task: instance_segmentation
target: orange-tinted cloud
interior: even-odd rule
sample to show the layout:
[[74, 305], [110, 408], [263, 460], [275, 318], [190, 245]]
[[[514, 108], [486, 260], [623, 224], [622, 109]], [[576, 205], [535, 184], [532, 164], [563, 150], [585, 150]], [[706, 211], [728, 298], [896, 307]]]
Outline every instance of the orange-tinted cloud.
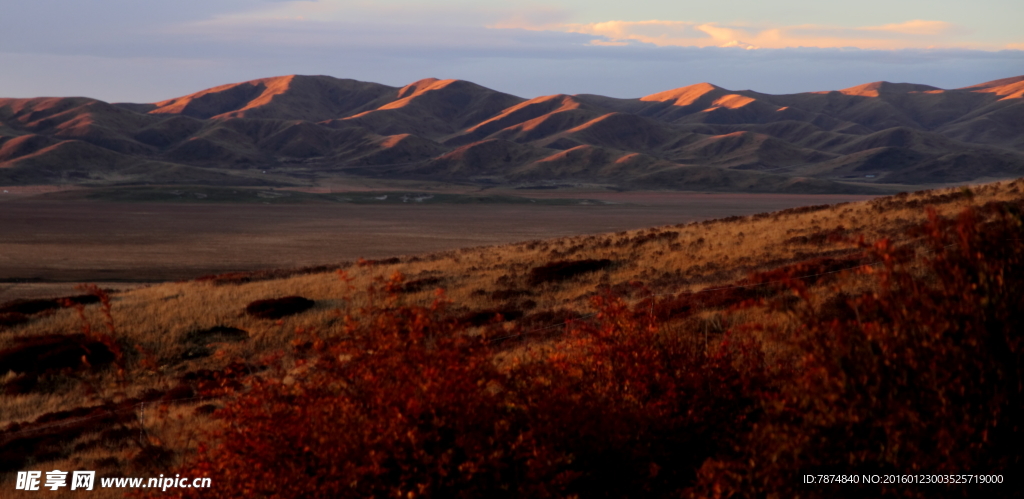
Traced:
[[947, 34], [956, 28], [952, 24], [942, 21], [912, 20], [903, 23], [882, 25], [882, 26], [859, 28], [864, 31], [874, 31], [909, 34], [916, 35], [942, 35]]
[[949, 22], [933, 20], [910, 20], [905, 22], [874, 26], [848, 27], [820, 25], [770, 26], [747, 26], [665, 20], [623, 21], [612, 21], [583, 24], [539, 24], [517, 23], [506, 26], [494, 25], [490, 27], [514, 27], [524, 29], [553, 30], [592, 35], [599, 38], [592, 43], [597, 45], [637, 42], [659, 46], [767, 48], [779, 49], [797, 47], [882, 49], [963, 48], [989, 50], [1016, 48], [1018, 44], [994, 46], [964, 40], [964, 35], [971, 34], [966, 30]]

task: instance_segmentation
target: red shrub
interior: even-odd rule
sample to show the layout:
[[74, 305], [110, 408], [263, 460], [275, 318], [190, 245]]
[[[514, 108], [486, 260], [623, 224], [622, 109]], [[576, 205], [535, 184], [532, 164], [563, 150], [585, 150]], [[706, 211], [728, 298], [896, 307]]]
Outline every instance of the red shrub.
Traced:
[[[822, 311], [809, 306], [806, 287], [795, 288], [806, 300], [799, 310], [802, 327], [791, 341], [802, 355], [783, 383], [781, 396], [765, 400], [766, 419], [749, 435], [739, 459], [708, 461], [703, 470], [702, 493], [725, 490], [740, 495], [798, 496], [812, 490], [853, 495], [977, 496], [978, 486], [845, 485], [812, 489], [799, 484], [798, 475], [821, 473], [879, 474], [968, 473], [1015, 475], [1024, 459], [1024, 372], [1022, 334], [1024, 327], [1024, 248], [1019, 242], [1024, 234], [1019, 212], [996, 206], [987, 213], [968, 210], [955, 222], [938, 218], [933, 211], [924, 229], [932, 255], [921, 260], [922, 268], [897, 264], [902, 256], [886, 240], [874, 245], [874, 256], [885, 266], [864, 270], [877, 278], [877, 289], [847, 300], [848, 312], [823, 319]], [[985, 496], [1014, 496], [1013, 487], [987, 487]], [[982, 222], [983, 215], [994, 215], [994, 221]]]
[[756, 400], [748, 396], [763, 379], [741, 374], [737, 365], [761, 365], [751, 348], [727, 345], [708, 358], [684, 340], [659, 333], [647, 314], [636, 313], [616, 298], [600, 297], [594, 303], [602, 311], [595, 324], [576, 323], [566, 344], [545, 359], [500, 370], [493, 361], [494, 351], [480, 338], [463, 335], [464, 324], [446, 312], [446, 302], [440, 298], [431, 307], [395, 306], [393, 295], [377, 305], [360, 311], [360, 321], [350, 317], [333, 342], [312, 338], [317, 355], [299, 366], [301, 373], [254, 378], [250, 389], [215, 414], [228, 423], [215, 435], [186, 472], [194, 476], [218, 477], [218, 488], [202, 492], [203, 497], [271, 496], [280, 497], [526, 497], [672, 495], [693, 481], [696, 467], [708, 457], [726, 451], [749, 424]]

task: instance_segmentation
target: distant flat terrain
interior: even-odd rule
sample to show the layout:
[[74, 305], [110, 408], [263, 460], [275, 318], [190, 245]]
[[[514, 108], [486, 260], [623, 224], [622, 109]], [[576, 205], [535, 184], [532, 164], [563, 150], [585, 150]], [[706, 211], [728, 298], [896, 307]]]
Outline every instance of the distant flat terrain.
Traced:
[[599, 199], [612, 204], [531, 205], [527, 204], [341, 204], [135, 203], [81, 200], [54, 200], [38, 197], [15, 199], [0, 204], [0, 301], [21, 297], [66, 293], [78, 282], [102, 282], [117, 288], [133, 283], [187, 279], [211, 273], [334, 264], [359, 258], [377, 258], [591, 233], [602, 233], [783, 209], [798, 206], [860, 200], [870, 196], [826, 195], [646, 193], [550, 193], [549, 197]]

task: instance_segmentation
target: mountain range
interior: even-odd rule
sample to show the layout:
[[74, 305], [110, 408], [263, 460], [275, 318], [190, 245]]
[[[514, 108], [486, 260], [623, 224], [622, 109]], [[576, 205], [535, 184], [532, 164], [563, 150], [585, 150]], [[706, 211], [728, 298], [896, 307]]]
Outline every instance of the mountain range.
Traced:
[[401, 87], [322, 76], [291, 75], [224, 85], [152, 104], [110, 103], [85, 97], [0, 99], [0, 184], [185, 184], [250, 185], [312, 181], [337, 175], [537, 187], [584, 183], [615, 187], [777, 192], [869, 192], [883, 184], [943, 184], [1024, 175], [1024, 75], [951, 90], [916, 84], [876, 82], [836, 91], [775, 95], [746, 90], [732, 91], [705, 82], [631, 100], [591, 95], [554, 95], [525, 99], [465, 81], [426, 79]]

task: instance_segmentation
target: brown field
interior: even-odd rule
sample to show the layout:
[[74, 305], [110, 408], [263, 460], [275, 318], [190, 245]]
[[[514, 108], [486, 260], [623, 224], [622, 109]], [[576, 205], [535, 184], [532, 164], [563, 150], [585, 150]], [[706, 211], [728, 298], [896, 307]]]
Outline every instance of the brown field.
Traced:
[[[379, 258], [540, 239], [609, 232], [771, 211], [805, 205], [843, 202], [870, 198], [850, 195], [716, 194], [665, 192], [528, 192], [529, 197], [599, 199], [612, 205], [540, 206], [501, 204], [404, 206], [400, 205], [303, 204], [289, 205], [120, 203], [79, 200], [49, 200], [27, 196], [40, 193], [19, 187], [16, 199], [0, 204], [0, 300], [70, 294], [75, 282], [97, 282], [122, 290], [144, 283], [195, 278], [201, 275], [237, 271], [339, 264], [359, 258]], [[528, 195], [523, 191], [508, 191], [513, 195]]]

